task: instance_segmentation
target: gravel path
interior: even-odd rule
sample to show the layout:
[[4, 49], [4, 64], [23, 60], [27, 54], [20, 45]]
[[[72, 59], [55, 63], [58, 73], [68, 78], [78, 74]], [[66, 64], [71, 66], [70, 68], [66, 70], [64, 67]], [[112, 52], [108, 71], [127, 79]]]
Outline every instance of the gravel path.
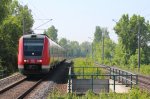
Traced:
[[16, 86], [5, 92], [1, 94], [0, 95], [0, 99], [16, 99], [18, 96], [31, 87], [37, 82], [35, 81], [25, 81], [20, 84]]
[[0, 80], [0, 90], [13, 83], [16, 81], [18, 81], [24, 78], [25, 76], [22, 75], [18, 73], [7, 77]]
[[60, 94], [64, 94], [67, 93], [67, 80], [68, 82], [67, 77], [68, 73], [69, 69], [68, 71], [68, 65], [69, 67], [70, 63], [66, 63], [66, 61], [64, 64], [60, 65], [56, 68], [52, 72], [47, 80], [46, 80], [32, 91], [27, 97], [24, 98], [27, 99], [47, 99], [47, 98], [51, 93], [56, 92]]

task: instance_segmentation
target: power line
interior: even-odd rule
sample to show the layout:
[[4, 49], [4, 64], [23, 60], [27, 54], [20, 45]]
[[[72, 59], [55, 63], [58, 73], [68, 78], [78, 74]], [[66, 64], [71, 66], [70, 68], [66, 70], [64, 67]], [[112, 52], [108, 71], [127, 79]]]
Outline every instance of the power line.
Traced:
[[48, 21], [35, 28], [32, 30], [35, 30], [44, 25], [53, 20], [54, 19], [49, 19]]

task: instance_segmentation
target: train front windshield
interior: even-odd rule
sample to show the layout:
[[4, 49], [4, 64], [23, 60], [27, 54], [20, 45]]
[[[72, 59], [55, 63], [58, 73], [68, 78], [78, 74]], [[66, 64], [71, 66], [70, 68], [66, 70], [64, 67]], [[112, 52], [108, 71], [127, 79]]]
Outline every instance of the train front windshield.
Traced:
[[43, 46], [44, 42], [44, 39], [25, 39], [24, 37], [24, 55], [26, 58], [29, 57], [39, 57], [39, 59], [42, 55]]

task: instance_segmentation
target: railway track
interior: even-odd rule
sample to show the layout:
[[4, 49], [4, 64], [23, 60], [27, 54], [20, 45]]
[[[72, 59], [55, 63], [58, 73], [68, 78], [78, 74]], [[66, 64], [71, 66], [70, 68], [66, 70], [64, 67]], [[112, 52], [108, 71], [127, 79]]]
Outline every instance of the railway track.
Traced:
[[[71, 63], [66, 63], [68, 62], [61, 64], [60, 64], [55, 68], [53, 68], [53, 69], [48, 75], [43, 78], [38, 78], [34, 79], [23, 77], [21, 80], [20, 78], [16, 80], [17, 76], [8, 78], [8, 79], [4, 79], [7, 80], [4, 82], [10, 82], [7, 84], [8, 85], [0, 89], [0, 99], [21, 99], [23, 98], [28, 99], [30, 98], [35, 99], [40, 97], [41, 98], [46, 98], [47, 94], [48, 96], [50, 92], [53, 92], [53, 90], [57, 90], [56, 89], [63, 93], [67, 93], [67, 84], [66, 84], [68, 80], [67, 79], [68, 69], [68, 65], [69, 67]], [[3, 85], [4, 81], [0, 84], [0, 86], [3, 86], [1, 85], [2, 83]], [[10, 81], [10, 78], [12, 79]]]
[[142, 89], [146, 89], [149, 93], [150, 91], [150, 77], [145, 76], [141, 75], [138, 75], [139, 87]]
[[25, 78], [12, 84], [6, 87], [1, 90], [0, 91], [0, 98], [3, 99], [22, 99], [23, 98], [28, 94], [38, 85], [42, 82], [44, 78], [37, 78], [35, 79]]
[[25, 78], [25, 76], [20, 74], [21, 73], [16, 73], [16, 74], [9, 76], [0, 80], [0, 90], [1, 90], [7, 86], [12, 84], [13, 83]]
[[[148, 91], [149, 93], [150, 91], [150, 77], [142, 75], [137, 74], [138, 76], [138, 84], [139, 88], [143, 90], [143, 89]], [[96, 62], [95, 64], [98, 66], [102, 67], [103, 68], [104, 68], [109, 71], [110, 69], [108, 68], [112, 68], [119, 69], [118, 67], [114, 67], [113, 65], [113, 67], [100, 64]], [[134, 81], [136, 78], [133, 77]], [[121, 70], [121, 69], [120, 68], [120, 70]]]

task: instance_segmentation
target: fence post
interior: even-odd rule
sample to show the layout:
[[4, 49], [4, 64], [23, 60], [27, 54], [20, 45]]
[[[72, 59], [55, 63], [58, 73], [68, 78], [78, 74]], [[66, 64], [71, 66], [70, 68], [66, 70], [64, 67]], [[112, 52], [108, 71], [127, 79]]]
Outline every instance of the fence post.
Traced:
[[92, 93], [93, 91], [93, 74], [92, 76]]
[[97, 79], [98, 77], [98, 66], [97, 68]]
[[[113, 69], [113, 76], [114, 74], [114, 67]], [[113, 79], [114, 81], [114, 76]]]
[[114, 83], [114, 93], [115, 91], [115, 75], [113, 75]]
[[120, 69], [119, 72], [119, 81], [118, 81], [120, 84]]
[[126, 78], [125, 76], [126, 80], [125, 83], [126, 81], [126, 88], [127, 86], [127, 71], [126, 73]]
[[132, 88], [132, 73], [131, 75], [131, 90]]
[[110, 80], [111, 78], [111, 67], [109, 67], [110, 71]]
[[136, 75], [136, 85], [138, 85], [138, 75]]
[[124, 84], [123, 78], [124, 76], [123, 77], [124, 73], [124, 72], [123, 70], [121, 76], [122, 74], [122, 84]]
[[84, 78], [84, 66], [83, 68], [83, 80]]
[[[117, 69], [115, 69], [115, 74], [117, 75]], [[115, 79], [116, 78], [115, 80], [117, 81], [118, 79], [117, 80], [118, 77], [116, 75]]]

